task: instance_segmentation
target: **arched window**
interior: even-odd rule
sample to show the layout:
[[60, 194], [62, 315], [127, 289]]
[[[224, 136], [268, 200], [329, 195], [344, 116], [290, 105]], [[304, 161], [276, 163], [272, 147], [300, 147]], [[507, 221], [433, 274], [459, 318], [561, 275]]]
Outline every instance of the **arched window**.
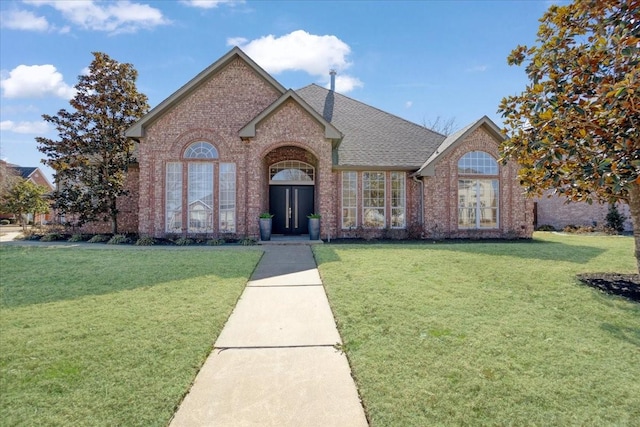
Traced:
[[211, 144], [207, 142], [194, 142], [185, 150], [184, 157], [190, 159], [218, 159], [218, 153], [215, 147]]
[[499, 181], [498, 177], [499, 169], [497, 161], [488, 153], [480, 151], [473, 151], [462, 156], [458, 162], [458, 226], [462, 229], [493, 229], [498, 228], [499, 208]]
[[210, 233], [217, 232], [226, 233], [235, 232], [236, 226], [236, 175], [235, 164], [218, 162], [219, 155], [217, 149], [209, 142], [194, 142], [185, 149], [182, 160], [166, 163], [165, 191], [166, 231], [172, 233]]
[[296, 183], [300, 185], [313, 185], [315, 180], [315, 171], [314, 167], [304, 162], [292, 160], [278, 162], [270, 166], [269, 170], [270, 182], [273, 184]]

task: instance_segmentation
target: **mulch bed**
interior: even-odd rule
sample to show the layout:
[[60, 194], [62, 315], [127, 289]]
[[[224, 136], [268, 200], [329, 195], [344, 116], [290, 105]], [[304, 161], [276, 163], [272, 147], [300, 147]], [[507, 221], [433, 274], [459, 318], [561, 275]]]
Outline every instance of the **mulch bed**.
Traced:
[[611, 294], [625, 297], [633, 301], [640, 303], [640, 275], [636, 274], [599, 273], [586, 273], [577, 275], [577, 278], [583, 283], [589, 286], [599, 289], [604, 292]]

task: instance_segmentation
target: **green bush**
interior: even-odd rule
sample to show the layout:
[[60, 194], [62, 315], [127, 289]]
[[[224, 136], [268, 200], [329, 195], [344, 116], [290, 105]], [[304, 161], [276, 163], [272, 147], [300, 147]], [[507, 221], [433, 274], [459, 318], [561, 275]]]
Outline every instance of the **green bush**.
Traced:
[[131, 243], [131, 241], [128, 237], [124, 235], [118, 234], [119, 235], [115, 235], [109, 239], [106, 243], [109, 244], [127, 244]]
[[543, 225], [538, 226], [536, 230], [539, 231], [556, 231], [555, 227], [551, 225], [547, 224], [543, 224]]
[[609, 207], [608, 212], [605, 218], [606, 222], [608, 228], [613, 230], [618, 233], [624, 232], [624, 223], [627, 218], [619, 212], [615, 204], [610, 204]]
[[82, 234], [74, 234], [67, 240], [70, 242], [81, 242], [87, 240], [87, 236]]
[[207, 241], [206, 244], [210, 246], [218, 246], [222, 245], [226, 243], [224, 239], [211, 239]]
[[179, 246], [186, 246], [194, 244], [194, 242], [192, 239], [185, 237], [179, 237], [174, 243]]
[[148, 236], [143, 236], [138, 239], [135, 243], [135, 245], [140, 246], [150, 246], [156, 244], [156, 240], [152, 237]]
[[40, 238], [40, 241], [45, 242], [49, 242], [62, 240], [63, 238], [63, 236], [57, 233], [48, 233]]
[[246, 246], [250, 246], [255, 245], [257, 244], [257, 240], [252, 238], [247, 237], [247, 238], [240, 239], [238, 243], [241, 245]]
[[88, 240], [88, 243], [104, 243], [109, 241], [111, 237], [107, 235], [97, 234]]

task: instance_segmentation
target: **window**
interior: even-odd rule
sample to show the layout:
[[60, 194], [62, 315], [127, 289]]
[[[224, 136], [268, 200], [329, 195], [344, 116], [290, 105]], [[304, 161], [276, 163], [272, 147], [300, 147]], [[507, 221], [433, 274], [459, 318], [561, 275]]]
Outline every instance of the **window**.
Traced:
[[458, 181], [458, 222], [459, 228], [470, 229], [494, 229], [498, 227], [498, 203], [499, 193], [498, 164], [492, 156], [485, 152], [475, 151], [464, 155], [458, 162], [458, 173], [461, 177]]
[[[217, 163], [218, 152], [214, 146], [207, 142], [195, 142], [188, 146], [184, 153], [185, 162], [170, 162], [166, 163], [165, 188], [165, 211], [166, 233], [181, 233], [185, 231], [192, 233], [211, 233], [215, 231], [214, 225], [216, 221], [215, 215], [217, 210], [218, 232], [236, 232], [236, 169], [234, 163]], [[217, 188], [215, 176], [217, 166], [219, 176]]]
[[342, 171], [342, 228], [351, 228], [357, 226], [357, 172], [353, 171]]
[[191, 162], [188, 165], [188, 231], [194, 233], [204, 233], [213, 231], [213, 163]]
[[405, 215], [405, 172], [391, 172], [391, 228], [404, 228], [406, 224]]
[[313, 166], [303, 162], [293, 160], [295, 161], [284, 161], [276, 163], [269, 168], [270, 172], [270, 182], [295, 182], [304, 185], [313, 185], [315, 178], [314, 179], [315, 172]]
[[216, 149], [210, 143], [204, 142], [195, 142], [190, 145], [185, 151], [184, 156], [185, 158], [194, 159], [218, 159], [218, 153]]
[[180, 232], [182, 228], [182, 163], [176, 162], [166, 164], [166, 197], [165, 201], [166, 215], [166, 231], [171, 233]]
[[362, 172], [363, 198], [363, 226], [373, 228], [383, 228], [385, 225], [385, 172]]
[[235, 216], [236, 184], [236, 171], [234, 163], [220, 163], [220, 175], [219, 179], [220, 187], [220, 198], [219, 196], [220, 203], [219, 228], [221, 232], [235, 232]]

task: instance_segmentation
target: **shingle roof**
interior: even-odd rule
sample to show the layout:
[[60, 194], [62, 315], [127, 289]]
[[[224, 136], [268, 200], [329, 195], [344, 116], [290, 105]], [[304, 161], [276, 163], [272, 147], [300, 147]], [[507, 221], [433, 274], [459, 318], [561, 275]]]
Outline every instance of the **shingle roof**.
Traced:
[[20, 175], [22, 178], [27, 179], [39, 168], [35, 167], [30, 167], [12, 166]]
[[338, 149], [337, 167], [366, 167], [416, 170], [434, 153], [446, 137], [424, 127], [322, 87], [313, 84], [295, 91], [296, 93], [344, 135]]

